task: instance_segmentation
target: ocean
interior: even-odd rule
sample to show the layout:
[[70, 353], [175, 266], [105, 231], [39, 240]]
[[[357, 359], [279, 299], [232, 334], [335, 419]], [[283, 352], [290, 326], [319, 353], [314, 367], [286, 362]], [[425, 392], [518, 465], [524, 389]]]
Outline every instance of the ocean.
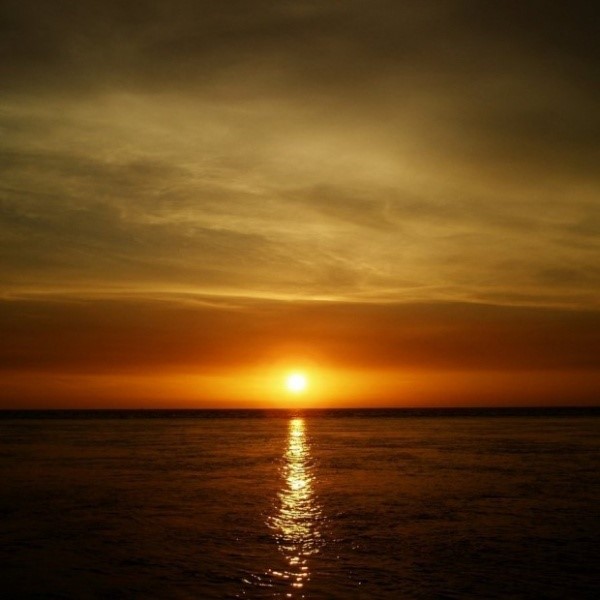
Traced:
[[474, 410], [222, 411], [6, 411], [0, 414], [0, 597], [4, 598], [153, 598], [209, 599], [272, 598], [341, 599], [600, 598], [598, 554], [600, 546], [600, 411], [582, 410]]

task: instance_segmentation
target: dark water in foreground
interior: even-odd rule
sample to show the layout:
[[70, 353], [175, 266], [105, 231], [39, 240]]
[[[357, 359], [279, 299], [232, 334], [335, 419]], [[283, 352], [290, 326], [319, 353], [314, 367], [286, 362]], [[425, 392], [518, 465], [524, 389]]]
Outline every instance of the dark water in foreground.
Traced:
[[125, 419], [108, 412], [90, 415], [4, 415], [0, 420], [0, 596], [4, 598], [403, 598], [412, 599], [489, 598], [599, 598], [598, 574], [600, 417], [598, 413], [507, 415], [473, 411], [464, 414], [379, 412], [280, 414], [262, 418], [259, 413], [218, 413], [130, 414]]

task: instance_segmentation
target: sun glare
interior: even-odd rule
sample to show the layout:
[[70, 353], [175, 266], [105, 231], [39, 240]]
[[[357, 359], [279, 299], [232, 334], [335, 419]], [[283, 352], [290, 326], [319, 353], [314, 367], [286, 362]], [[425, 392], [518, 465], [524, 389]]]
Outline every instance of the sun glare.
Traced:
[[286, 378], [285, 383], [286, 389], [290, 392], [295, 394], [299, 394], [303, 392], [307, 389], [308, 385], [308, 380], [305, 374], [297, 372], [289, 374]]

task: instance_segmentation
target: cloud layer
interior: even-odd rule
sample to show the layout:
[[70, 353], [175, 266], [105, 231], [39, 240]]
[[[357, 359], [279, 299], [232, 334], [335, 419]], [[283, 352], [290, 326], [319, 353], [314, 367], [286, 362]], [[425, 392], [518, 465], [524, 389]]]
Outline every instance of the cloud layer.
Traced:
[[598, 284], [597, 147], [597, 49], [585, 5], [571, 5], [567, 15], [539, 3], [506, 3], [485, 12], [476, 2], [425, 2], [263, 3], [142, 2], [128, 8], [117, 2], [3, 2], [5, 38], [3, 54], [2, 252], [8, 286], [77, 287], [122, 285], [205, 291], [347, 297], [442, 298], [585, 305], [594, 302]]

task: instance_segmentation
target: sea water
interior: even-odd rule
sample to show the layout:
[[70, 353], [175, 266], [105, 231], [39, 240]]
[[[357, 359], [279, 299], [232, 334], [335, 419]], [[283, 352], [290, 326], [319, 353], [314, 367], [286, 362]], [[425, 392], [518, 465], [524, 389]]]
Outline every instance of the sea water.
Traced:
[[600, 417], [597, 411], [470, 411], [310, 411], [302, 413], [247, 411], [4, 413], [0, 419], [0, 596], [4, 598], [343, 598], [377, 599], [548, 598], [572, 599], [600, 597], [598, 573]]

